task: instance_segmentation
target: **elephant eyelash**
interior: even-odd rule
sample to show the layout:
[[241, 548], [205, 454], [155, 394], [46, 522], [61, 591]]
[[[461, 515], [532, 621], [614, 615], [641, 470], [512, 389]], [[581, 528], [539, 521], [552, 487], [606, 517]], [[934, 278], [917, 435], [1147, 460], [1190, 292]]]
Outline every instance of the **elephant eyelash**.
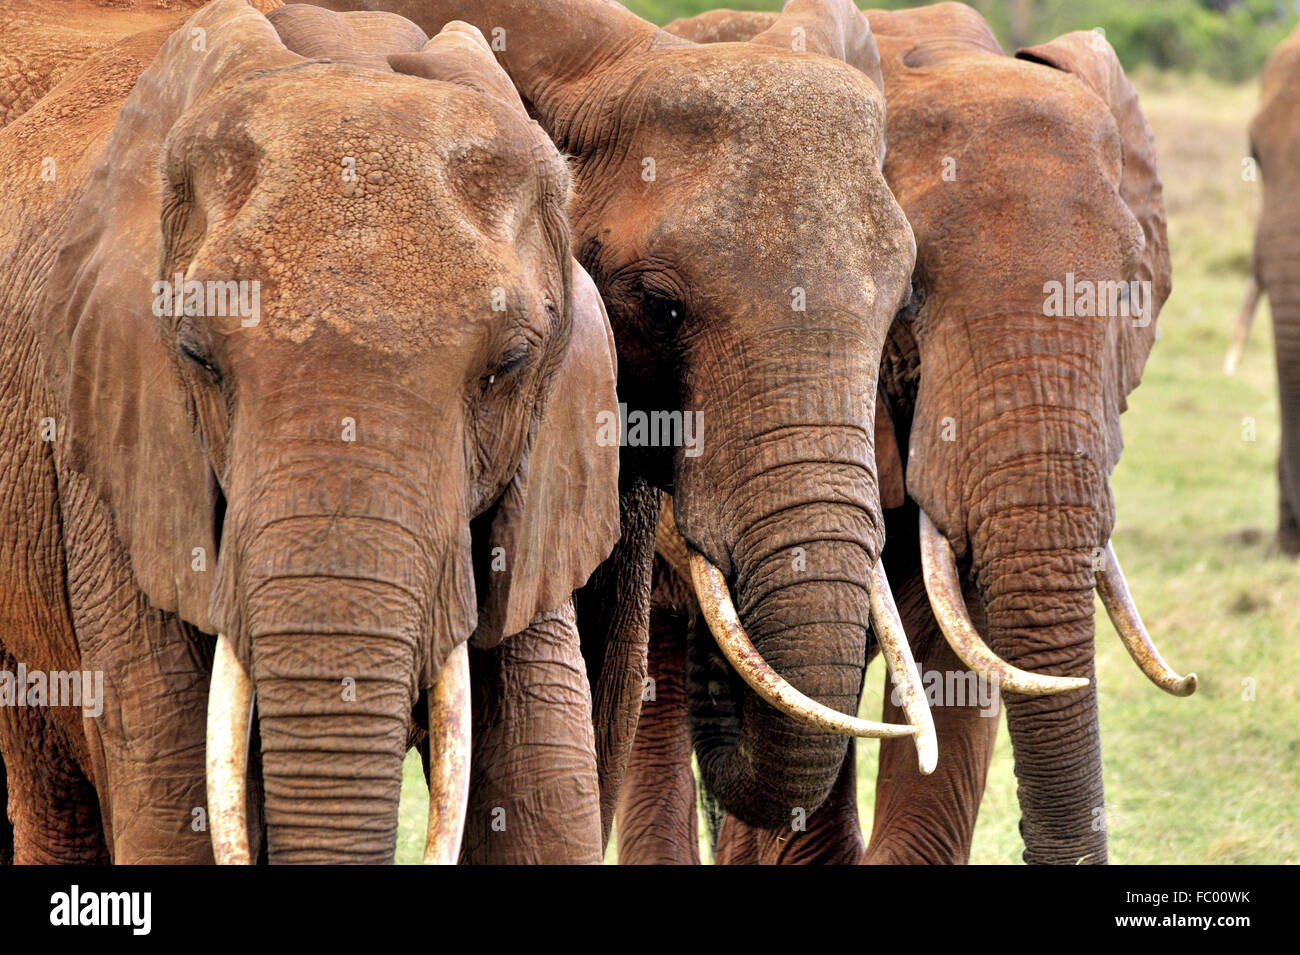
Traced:
[[180, 354], [190, 362], [197, 365], [214, 377], [219, 378], [219, 373], [210, 360], [199, 351], [194, 345], [189, 342], [182, 340], [179, 345]]
[[503, 358], [492, 372], [480, 378], [480, 388], [485, 391], [491, 388], [499, 381], [510, 376], [525, 366], [529, 357], [528, 348], [520, 347], [511, 352]]

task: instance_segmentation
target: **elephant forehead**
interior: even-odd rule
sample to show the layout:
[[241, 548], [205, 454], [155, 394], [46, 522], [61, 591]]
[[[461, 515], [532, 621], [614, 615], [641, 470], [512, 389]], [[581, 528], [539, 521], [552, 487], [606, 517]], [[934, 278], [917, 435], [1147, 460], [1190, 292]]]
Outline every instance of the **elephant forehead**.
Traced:
[[[300, 343], [323, 325], [380, 350], [403, 350], [415, 344], [447, 342], [458, 328], [535, 297], [533, 290], [562, 289], [554, 219], [561, 223], [567, 181], [554, 150], [536, 147], [527, 119], [466, 108], [461, 89], [445, 97], [421, 88], [443, 84], [398, 78], [414, 86], [387, 96], [381, 113], [361, 95], [345, 97], [341, 110], [335, 98], [285, 102], [304, 119], [295, 123], [278, 118], [249, 121], [239, 132], [253, 142], [257, 183], [228, 219], [210, 217], [201, 266], [207, 275], [258, 279], [266, 334]], [[206, 185], [209, 192], [227, 189], [230, 165], [218, 157]], [[220, 140], [221, 128], [208, 132]], [[219, 209], [220, 195], [209, 199]]]
[[[679, 261], [694, 259], [716, 264], [719, 256], [735, 253], [743, 259], [747, 273], [766, 267], [788, 271], [794, 258], [831, 249], [836, 254], [883, 243], [905, 252], [910, 242], [905, 222], [879, 168], [884, 104], [872, 83], [856, 70], [821, 56], [758, 51], [750, 44], [720, 44], [692, 49], [659, 52], [653, 59], [658, 69], [628, 93], [617, 114], [638, 118], [618, 148], [637, 171], [612, 179], [604, 174], [608, 157], [596, 153], [587, 164], [598, 171], [596, 189], [609, 193], [607, 207], [624, 232], [639, 233], [634, 242]], [[584, 184], [594, 178], [582, 170]]]
[[[517, 198], [530, 199], [540, 191], [567, 189], [567, 174], [561, 157], [540, 128], [512, 105], [463, 85], [331, 63], [314, 63], [277, 72], [233, 90], [205, 109], [205, 139], [217, 146], [249, 140], [268, 165], [284, 166], [284, 176], [304, 179], [317, 189], [322, 199], [380, 194], [395, 189], [461, 184], [492, 185], [497, 204], [503, 208]], [[352, 166], [363, 158], [372, 166], [365, 177], [351, 177]], [[481, 203], [493, 197], [478, 195]]]
[[[1038, 151], [1069, 149], [1074, 144], [1091, 146], [1107, 135], [1118, 144], [1113, 118], [1105, 103], [1073, 75], [1021, 60], [979, 52], [953, 57], [937, 67], [914, 69], [886, 59], [886, 82], [889, 93], [888, 134], [893, 145], [900, 149], [927, 148], [940, 138], [957, 145], [989, 135], [999, 137], [1019, 131], [1042, 142]], [[921, 134], [928, 141], [920, 147], [910, 137]]]
[[[1054, 202], [1074, 196], [1098, 201], [1118, 189], [1123, 154], [1116, 122], [1104, 103], [1073, 77], [1013, 60], [979, 56], [951, 62], [941, 70], [903, 71], [891, 87], [886, 172], [891, 185], [910, 217], [916, 204], [951, 201], [980, 206], [1005, 204], [998, 189], [980, 187], [985, 183]], [[1073, 184], [1069, 192], [1060, 190], [1062, 182]]]
[[850, 135], [858, 141], [878, 139], [883, 130], [884, 101], [880, 93], [865, 75], [837, 60], [814, 54], [774, 51], [743, 43], [724, 43], [650, 53], [622, 94], [621, 115], [632, 115], [660, 135], [765, 148], [775, 158], [809, 163], [808, 146], [841, 145]]

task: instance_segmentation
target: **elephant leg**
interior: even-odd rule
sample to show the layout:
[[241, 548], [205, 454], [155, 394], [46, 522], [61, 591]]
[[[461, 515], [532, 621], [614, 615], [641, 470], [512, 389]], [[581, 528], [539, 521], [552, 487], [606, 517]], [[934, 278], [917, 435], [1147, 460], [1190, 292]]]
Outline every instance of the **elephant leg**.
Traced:
[[1300, 494], [1293, 496], [1292, 488], [1300, 488], [1300, 475], [1293, 480], [1288, 480], [1286, 456], [1279, 458], [1279, 528], [1277, 541], [1278, 549], [1284, 554], [1292, 556], [1300, 555]]
[[[45, 675], [80, 670], [81, 664], [68, 604], [62, 517], [53, 443], [43, 438], [43, 429], [56, 405], [40, 384], [38, 351], [30, 329], [17, 320], [13, 299], [0, 294], [0, 355], [5, 356], [5, 373], [0, 376], [0, 451], [4, 454], [0, 484], [0, 669], [16, 682], [18, 662]], [[10, 698], [0, 705], [0, 808], [0, 862], [104, 862], [102, 829], [94, 792], [90, 787], [91, 768], [82, 726], [82, 713], [74, 706], [17, 707]]]
[[721, 865], [850, 865], [859, 862], [864, 848], [857, 808], [855, 745], [851, 742], [831, 792], [826, 801], [811, 814], [805, 815], [800, 811], [793, 812], [790, 827], [771, 830], [752, 828], [732, 815], [727, 815], [719, 832], [715, 861]]
[[[109, 861], [95, 790], [68, 753], [61, 728], [55, 724], [50, 706], [24, 706], [0, 705], [0, 754], [4, 754], [0, 775], [0, 790], [6, 797], [7, 819], [0, 834], [0, 863], [35, 864], [105, 864]], [[0, 668], [14, 674], [17, 661], [0, 651]]]
[[[910, 740], [882, 740], [879, 754], [873, 827], [863, 864], [966, 864], [969, 858], [975, 823], [983, 793], [997, 732], [1000, 702], [997, 692], [963, 665], [944, 641], [926, 605], [923, 622], [916, 613], [902, 616], [930, 701], [939, 747], [939, 759], [935, 771], [927, 777], [919, 773], [915, 748]], [[906, 721], [901, 707], [893, 703], [893, 686], [887, 674], [882, 721]]]
[[714, 865], [760, 865], [759, 835], [763, 831], [744, 823], [729, 813], [724, 815], [723, 820], [718, 832], [714, 853]]
[[581, 643], [592, 693], [592, 707], [601, 795], [602, 845], [607, 845], [637, 725], [647, 667], [647, 645], [656, 530], [664, 494], [638, 477], [620, 488], [620, 518], [622, 535], [608, 558], [599, 566], [585, 586], [574, 594], [574, 604], [582, 639]]
[[[87, 667], [104, 673], [104, 708], [101, 717], [85, 720], [95, 778], [104, 782], [99, 788], [100, 803], [116, 864], [211, 864], [213, 860], [206, 812], [205, 743], [207, 702], [212, 650], [204, 638], [173, 616], [150, 610], [128, 618], [120, 630], [97, 633], [85, 657]], [[140, 646], [139, 656], [128, 656], [118, 645]]]
[[699, 864], [698, 826], [685, 691], [685, 662], [688, 616], [695, 609], [689, 593], [683, 595], [688, 602], [677, 608], [662, 596], [668, 588], [662, 567], [657, 566], [655, 591], [652, 600], [648, 657], [649, 691], [643, 696], [640, 715], [617, 810], [619, 864]]
[[601, 810], [590, 692], [571, 601], [558, 610], [540, 614], [527, 629], [488, 651], [471, 651], [473, 730], [469, 803], [460, 860], [462, 864], [556, 864], [599, 863], [602, 858]]
[[1281, 417], [1281, 435], [1278, 471], [1280, 491], [1279, 523], [1277, 546], [1282, 553], [1300, 557], [1300, 283], [1295, 280], [1292, 270], [1293, 257], [1286, 262], [1284, 272], [1275, 275], [1269, 294], [1273, 312], [1273, 335]]
[[211, 864], [213, 860], [206, 806], [205, 756], [207, 699], [214, 641], [171, 614], [154, 609], [135, 585], [127, 556], [110, 528], [105, 507], [79, 476], [68, 475], [65, 498], [69, 595], [84, 668], [103, 680], [98, 712], [86, 712], [83, 723], [105, 828], [116, 864]]

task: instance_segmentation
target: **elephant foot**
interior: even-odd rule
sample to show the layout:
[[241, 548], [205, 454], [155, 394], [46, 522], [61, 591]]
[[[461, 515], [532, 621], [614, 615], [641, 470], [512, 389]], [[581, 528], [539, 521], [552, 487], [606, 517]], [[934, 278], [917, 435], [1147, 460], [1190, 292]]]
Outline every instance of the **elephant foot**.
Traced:
[[1275, 542], [1275, 552], [1281, 555], [1291, 557], [1300, 557], [1300, 530], [1284, 527], [1279, 530]]
[[1300, 556], [1300, 526], [1291, 507], [1284, 497], [1280, 505], [1280, 512], [1279, 527], [1275, 542], [1275, 549], [1277, 553], [1290, 557]]

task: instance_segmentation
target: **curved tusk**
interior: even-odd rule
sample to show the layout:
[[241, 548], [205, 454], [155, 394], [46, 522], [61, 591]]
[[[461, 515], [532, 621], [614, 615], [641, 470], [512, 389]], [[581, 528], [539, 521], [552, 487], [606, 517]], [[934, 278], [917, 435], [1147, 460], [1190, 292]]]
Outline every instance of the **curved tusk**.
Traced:
[[1163, 659], [1151, 640], [1143, 624], [1112, 546], [1107, 542], [1105, 556], [1105, 567], [1097, 579], [1097, 590], [1112, 622], [1127, 650], [1142, 672], [1155, 684], [1170, 694], [1181, 697], [1188, 696], [1195, 692], [1198, 683], [1196, 673], [1190, 673], [1184, 677], [1173, 671]]
[[882, 561], [878, 559], [872, 570], [872, 588], [870, 598], [870, 615], [871, 623], [886, 662], [893, 685], [897, 690], [909, 724], [918, 729], [914, 740], [917, 750], [920, 773], [927, 775], [933, 772], [937, 764], [938, 750], [936, 730], [919, 674], [892, 593]]
[[866, 738], [891, 738], [916, 735], [917, 727], [862, 720], [836, 711], [808, 697], [793, 687], [766, 663], [743, 629], [733, 604], [723, 574], [701, 554], [688, 546], [689, 563], [693, 586], [703, 614], [723, 654], [746, 683], [763, 699], [780, 711], [800, 722], [833, 734]]
[[236, 657], [230, 641], [223, 635], [218, 634], [209, 694], [206, 739], [206, 772], [208, 813], [216, 864], [247, 865], [251, 863], [246, 818], [246, 774], [249, 732], [253, 697], [252, 684]]
[[428, 827], [423, 863], [427, 865], [454, 865], [458, 862], [467, 810], [469, 786], [472, 718], [469, 688], [470, 680], [467, 644], [461, 643], [448, 655], [437, 684], [428, 693], [428, 716], [430, 739], [430, 793]]
[[1224, 365], [1225, 374], [1231, 376], [1235, 374], [1246, 345], [1256, 311], [1260, 292], [1258, 281], [1252, 272], [1248, 280], [1244, 298], [1234, 331], [1233, 338]]
[[961, 661], [973, 670], [994, 678], [1002, 690], [1027, 695], [1047, 695], [1080, 689], [1090, 684], [1087, 678], [1065, 677], [1036, 674], [1014, 667], [997, 656], [982, 640], [969, 617], [962, 592], [953, 551], [947, 539], [939, 532], [925, 512], [920, 510], [920, 541], [924, 583], [933, 611], [946, 640]]

